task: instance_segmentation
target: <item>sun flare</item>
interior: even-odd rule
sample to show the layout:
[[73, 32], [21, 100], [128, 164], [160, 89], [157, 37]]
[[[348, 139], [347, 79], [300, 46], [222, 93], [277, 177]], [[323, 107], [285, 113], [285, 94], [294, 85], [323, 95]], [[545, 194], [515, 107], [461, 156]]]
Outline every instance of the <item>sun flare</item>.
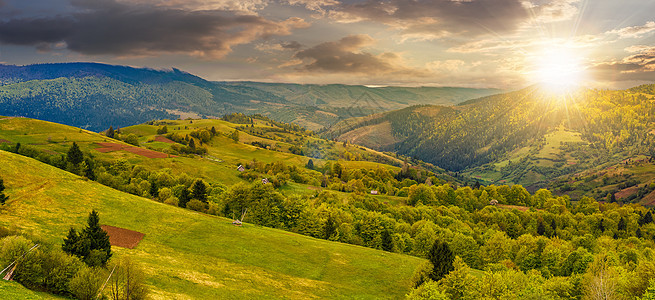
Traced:
[[535, 58], [533, 76], [535, 81], [548, 91], [555, 93], [562, 93], [580, 87], [583, 83], [585, 79], [585, 74], [584, 67], [582, 63], [582, 57], [572, 49], [557, 47], [546, 49]]

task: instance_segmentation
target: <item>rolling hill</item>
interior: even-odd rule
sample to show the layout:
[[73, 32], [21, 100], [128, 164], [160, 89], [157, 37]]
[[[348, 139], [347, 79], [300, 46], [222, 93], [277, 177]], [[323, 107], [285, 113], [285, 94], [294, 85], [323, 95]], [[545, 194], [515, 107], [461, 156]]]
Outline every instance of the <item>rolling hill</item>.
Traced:
[[[565, 177], [558, 183], [552, 183], [551, 179], [569, 176], [583, 171], [606, 168], [633, 159], [653, 156], [653, 115], [655, 94], [652, 93], [653, 84], [620, 91], [594, 90], [581, 90], [565, 95], [554, 95], [536, 86], [514, 92], [490, 96], [464, 102], [454, 107], [432, 106], [416, 106], [369, 116], [345, 120], [321, 132], [324, 137], [361, 144], [378, 150], [393, 151], [409, 156], [413, 156], [452, 171], [460, 172], [484, 180], [489, 183], [515, 183], [534, 187], [563, 187], [562, 192], [570, 188], [564, 187]], [[604, 197], [611, 188], [593, 190], [593, 197]]]
[[193, 117], [218, 117], [231, 112], [261, 113], [283, 122], [294, 122], [313, 131], [347, 118], [396, 109], [418, 104], [452, 105], [470, 99], [499, 92], [493, 89], [443, 88], [420, 87], [416, 88], [393, 87], [373, 88], [364, 86], [276, 84], [249, 82], [212, 82], [176, 69], [168, 70], [143, 69], [94, 63], [68, 63], [64, 64], [45, 64], [22, 66], [0, 65], [0, 115], [22, 116], [62, 123], [95, 131], [105, 130], [109, 125], [121, 127], [143, 123], [155, 119], [171, 119]]
[[197, 213], [123, 193], [25, 157], [0, 150], [0, 171], [8, 188], [9, 202], [0, 209], [0, 225], [14, 228], [53, 243], [60, 243], [69, 227], [81, 224], [91, 208], [99, 211], [102, 223], [145, 233], [145, 237], [135, 249], [112, 248], [116, 255], [131, 257], [144, 267], [153, 296], [160, 299], [209, 298], [397, 298], [408, 292], [411, 275], [423, 259], [355, 246], [315, 239], [279, 230], [246, 224], [242, 227], [232, 226], [231, 220]]

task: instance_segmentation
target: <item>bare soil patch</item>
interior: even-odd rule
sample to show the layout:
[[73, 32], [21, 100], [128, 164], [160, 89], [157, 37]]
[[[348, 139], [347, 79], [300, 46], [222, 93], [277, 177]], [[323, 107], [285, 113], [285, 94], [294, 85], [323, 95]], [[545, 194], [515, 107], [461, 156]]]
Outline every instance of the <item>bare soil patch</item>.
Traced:
[[633, 187], [626, 188], [617, 192], [614, 196], [618, 199], [623, 199], [628, 197], [634, 194], [638, 191], [639, 187], [637, 186], [631, 186]]
[[149, 158], [162, 158], [175, 157], [175, 156], [159, 152], [132, 146], [114, 143], [104, 142], [98, 142], [97, 144], [101, 146], [100, 148], [97, 148], [94, 150], [104, 153], [122, 150], [130, 152], [139, 155]]
[[651, 206], [655, 205], [655, 191], [652, 191], [643, 198], [640, 202], [641, 205], [647, 206]]
[[162, 142], [171, 144], [175, 144], [175, 142], [163, 136], [156, 136], [154, 140], [158, 142]]
[[131, 249], [135, 248], [145, 235], [145, 234], [139, 232], [126, 229], [118, 227], [107, 225], [103, 225], [100, 227], [108, 233], [111, 245]]
[[11, 141], [3, 139], [0, 139], [0, 144], [5, 143], [11, 143]]

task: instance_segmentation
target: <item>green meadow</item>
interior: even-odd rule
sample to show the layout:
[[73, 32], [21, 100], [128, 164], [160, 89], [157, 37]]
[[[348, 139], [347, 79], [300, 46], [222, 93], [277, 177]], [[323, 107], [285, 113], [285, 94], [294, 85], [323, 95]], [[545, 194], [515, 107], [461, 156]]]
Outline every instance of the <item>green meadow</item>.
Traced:
[[[145, 237], [135, 249], [112, 248], [116, 256], [132, 256], [147, 272], [147, 282], [155, 299], [185, 299], [286, 298], [297, 299], [320, 298], [356, 298], [363, 299], [400, 298], [410, 290], [410, 280], [414, 271], [424, 260], [419, 258], [307, 237], [279, 230], [247, 224], [241, 227], [232, 225], [231, 220], [202, 214], [152, 201], [115, 190], [28, 158], [0, 150], [0, 171], [7, 187], [6, 193], [10, 198], [5, 206], [0, 209], [0, 226], [10, 227], [54, 243], [61, 243], [70, 225], [81, 228], [89, 212], [93, 209], [99, 211], [102, 224], [117, 226], [144, 233]], [[10, 291], [21, 287], [9, 287]]]

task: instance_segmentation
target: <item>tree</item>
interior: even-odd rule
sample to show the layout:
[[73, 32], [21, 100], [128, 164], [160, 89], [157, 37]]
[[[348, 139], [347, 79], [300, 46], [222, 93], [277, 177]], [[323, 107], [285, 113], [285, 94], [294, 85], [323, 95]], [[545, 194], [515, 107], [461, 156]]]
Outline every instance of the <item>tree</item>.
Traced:
[[309, 159], [309, 160], [306, 165], [307, 170], [308, 169], [312, 169], [313, 171], [314, 167], [314, 163], [312, 159]]
[[97, 250], [104, 254], [104, 257], [100, 257], [101, 265], [104, 265], [109, 259], [112, 255], [111, 250], [111, 246], [107, 232], [103, 229], [101, 227], [99, 223], [99, 214], [93, 209], [89, 216], [87, 222], [87, 227], [83, 230], [81, 234], [83, 239], [87, 241], [90, 251]]
[[604, 219], [605, 218], [601, 218], [599, 222], [598, 229], [600, 232], [604, 232], [605, 230], [604, 223], [603, 225]]
[[82, 267], [70, 281], [68, 285], [71, 293], [78, 299], [85, 300], [91, 300], [96, 298], [97, 294], [105, 279], [106, 275], [104, 269], [100, 268]]
[[235, 129], [233, 133], [231, 134], [230, 138], [236, 142], [240, 141], [239, 140], [239, 134], [238, 130]]
[[326, 239], [330, 239], [336, 232], [338, 227], [333, 217], [329, 216], [326, 221], [323, 227], [323, 238]]
[[83, 229], [79, 235], [74, 228], [70, 228], [62, 246], [62, 250], [67, 253], [81, 258], [88, 266], [98, 266], [105, 265], [106, 263], [112, 255], [111, 250], [111, 246], [107, 232], [100, 227], [99, 222], [99, 214], [93, 209], [87, 220], [87, 227]]
[[552, 233], [552, 237], [557, 236], [557, 226], [555, 220], [556, 219], [552, 219], [551, 223]]
[[646, 224], [653, 223], [653, 217], [651, 212], [650, 210], [645, 214], [643, 223]]
[[123, 257], [112, 263], [109, 269], [114, 269], [114, 274], [111, 276], [108, 287], [109, 291], [110, 299], [115, 300], [136, 300], [145, 299], [149, 291], [145, 283], [145, 278], [144, 271], [127, 257]]
[[204, 203], [207, 203], [207, 189], [206, 185], [203, 180], [200, 179], [195, 181], [192, 187], [192, 198], [196, 199]]
[[189, 148], [193, 150], [195, 150], [196, 149], [195, 142], [193, 138], [192, 137], [189, 141]]
[[76, 143], [77, 142], [73, 142], [72, 146], [69, 149], [67, 153], [67, 160], [74, 165], [76, 165], [80, 164], [83, 160], [83, 154]]
[[4, 205], [6, 201], [8, 198], [4, 193], [5, 188], [4, 183], [2, 178], [0, 178], [0, 206]]
[[454, 269], [453, 263], [454, 259], [454, 255], [446, 242], [443, 242], [437, 239], [428, 253], [428, 260], [432, 263], [433, 267], [432, 273], [430, 274], [430, 278], [435, 281], [438, 281], [445, 276]]
[[537, 229], [537, 233], [542, 236], [545, 234], [545, 227], [543, 223], [544, 222], [539, 221]]
[[381, 235], [381, 240], [382, 249], [386, 251], [392, 251], [393, 247], [393, 240], [391, 235], [390, 230], [384, 230]]
[[212, 126], [211, 130], [212, 136], [214, 136], [218, 133], [217, 132], [214, 126]]
[[80, 248], [80, 246], [82, 246], [80, 242], [80, 237], [77, 232], [73, 227], [71, 227], [68, 233], [66, 238], [64, 238], [64, 242], [62, 246], [62, 250], [67, 253], [73, 255], [77, 256], [81, 256], [85, 253]]
[[185, 208], [187, 203], [191, 200], [191, 194], [187, 187], [185, 187], [181, 190], [178, 205], [180, 207]]
[[115, 134], [115, 132], [112, 126], [110, 126], [106, 133], [106, 136], [110, 138], [114, 138]]
[[621, 217], [618, 223], [617, 228], [620, 231], [625, 231], [627, 228], [626, 222], [624, 218], [625, 217]]

